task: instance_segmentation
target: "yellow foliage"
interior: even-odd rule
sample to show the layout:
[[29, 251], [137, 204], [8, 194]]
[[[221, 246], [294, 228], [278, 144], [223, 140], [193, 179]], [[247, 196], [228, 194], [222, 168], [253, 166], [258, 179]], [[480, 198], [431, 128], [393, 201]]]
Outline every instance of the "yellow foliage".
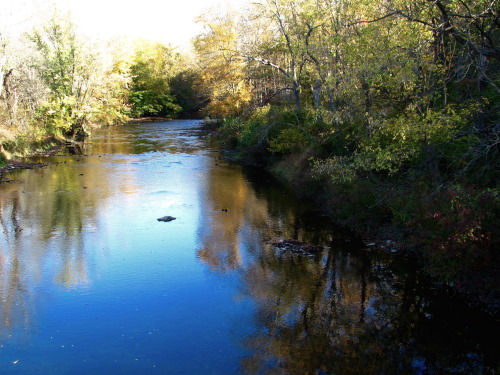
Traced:
[[238, 34], [235, 20], [229, 15], [217, 16], [211, 20], [203, 19], [206, 31], [195, 39], [195, 48], [202, 69], [197, 84], [199, 90], [205, 94], [209, 101], [206, 110], [213, 117], [227, 117], [239, 115], [252, 98], [252, 87], [246, 78], [245, 63], [238, 57], [237, 50]]

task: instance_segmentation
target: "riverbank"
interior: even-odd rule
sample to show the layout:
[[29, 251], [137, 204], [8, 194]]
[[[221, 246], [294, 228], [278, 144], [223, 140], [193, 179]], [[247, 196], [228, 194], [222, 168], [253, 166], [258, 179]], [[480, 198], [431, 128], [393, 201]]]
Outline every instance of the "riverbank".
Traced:
[[44, 167], [48, 165], [48, 163], [29, 163], [23, 162], [16, 160], [12, 160], [14, 161], [8, 161], [6, 165], [2, 167], [0, 167], [0, 183], [5, 182], [9, 182], [13, 181], [9, 179], [4, 179], [4, 175], [19, 169], [34, 169]]
[[27, 162], [26, 160], [34, 156], [49, 156], [54, 155], [59, 152], [65, 147], [72, 146], [76, 146], [82, 143], [82, 142], [64, 138], [46, 137], [41, 140], [33, 140], [22, 147], [11, 149], [13, 150], [5, 151], [0, 156], [0, 181], [8, 182], [10, 181], [3, 178], [5, 174], [20, 169], [34, 169], [46, 166], [49, 164], [47, 163], [37, 163]]
[[145, 117], [129, 118], [127, 122], [127, 123], [132, 124], [137, 124], [147, 122], [154, 122], [167, 121], [172, 120], [172, 118], [166, 117], [160, 117], [162, 116], [157, 117], [151, 116], [147, 116], [149, 117]]
[[[9, 182], [3, 178], [5, 174], [20, 169], [33, 169], [43, 167], [48, 165], [48, 163], [31, 163], [24, 161], [31, 156], [48, 156], [53, 155], [62, 150], [64, 147], [80, 145], [83, 142], [65, 138], [46, 137], [42, 139], [27, 139], [24, 144], [8, 151], [0, 147], [0, 182]], [[148, 122], [172, 121], [172, 118], [164, 117], [150, 117], [129, 118], [124, 124], [138, 124]], [[207, 126], [213, 126], [212, 121], [207, 121]], [[119, 125], [111, 125], [114, 126], [121, 126]]]
[[47, 166], [49, 163], [36, 163], [28, 162], [25, 160], [31, 156], [46, 156], [53, 155], [59, 151], [63, 147], [66, 142], [62, 140], [55, 141], [53, 138], [44, 142], [37, 142], [32, 144], [28, 147], [21, 151], [13, 149], [9, 153], [5, 152], [0, 155], [0, 182], [10, 182], [10, 179], [4, 179], [4, 175], [19, 169], [34, 169]]
[[260, 147], [244, 148], [240, 144], [235, 147], [227, 147], [228, 134], [223, 130], [217, 135], [226, 147], [225, 158], [241, 164], [256, 166], [269, 171], [295, 190], [298, 195], [311, 201], [334, 222], [360, 235], [363, 239], [368, 251], [378, 251], [410, 256], [419, 260], [424, 271], [433, 281], [435, 287], [492, 316], [500, 315], [500, 258], [496, 249], [500, 246], [499, 209], [500, 197], [494, 189], [483, 188], [465, 181], [447, 184], [435, 189], [422, 177], [413, 181], [372, 175], [357, 179], [353, 182], [335, 183], [330, 179], [316, 175], [311, 161], [319, 156], [307, 148], [287, 155], [277, 155], [270, 152], [263, 143]]
[[[457, 374], [488, 373], [499, 367], [494, 344], [499, 325], [493, 320], [430, 288], [426, 278], [401, 256], [358, 244], [346, 233], [268, 174], [253, 168], [243, 168], [221, 160], [200, 121], [174, 121], [96, 129], [85, 150], [86, 157], [61, 151], [47, 169], [10, 174], [16, 182], [0, 184], [2, 277], [12, 298], [0, 300], [0, 307], [7, 312], [8, 334], [3, 337], [2, 361], [7, 364], [7, 373], [56, 371], [67, 373], [92, 372], [96, 364], [113, 372], [136, 374], [154, 369], [160, 373], [197, 372], [200, 368], [213, 373], [249, 373], [278, 367], [290, 373], [349, 373], [350, 369], [369, 368], [372, 373], [415, 373], [416, 363], [420, 372]], [[165, 356], [164, 346], [180, 346], [185, 356]], [[56, 337], [49, 335], [63, 318], [65, 323]], [[156, 219], [168, 216], [178, 218], [165, 223]], [[190, 353], [201, 353], [187, 363]], [[217, 331], [217, 344], [214, 349], [213, 334]]]

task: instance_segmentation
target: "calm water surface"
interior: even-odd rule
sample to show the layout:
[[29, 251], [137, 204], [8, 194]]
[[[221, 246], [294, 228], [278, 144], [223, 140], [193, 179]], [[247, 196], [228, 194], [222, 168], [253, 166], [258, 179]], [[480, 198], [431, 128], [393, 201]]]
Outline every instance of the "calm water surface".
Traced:
[[[469, 374], [494, 373], [498, 368], [498, 320], [485, 318], [428, 290], [419, 275], [394, 254], [370, 254], [261, 171], [246, 170], [219, 159], [199, 121], [186, 120], [108, 128], [98, 132], [87, 142], [82, 155], [62, 155], [49, 158], [49, 167], [8, 174], [13, 181], [0, 183], [0, 374], [442, 374]], [[293, 238], [326, 248], [322, 253], [312, 257], [279, 253], [268, 240]], [[168, 215], [178, 218], [166, 223], [156, 219]]]

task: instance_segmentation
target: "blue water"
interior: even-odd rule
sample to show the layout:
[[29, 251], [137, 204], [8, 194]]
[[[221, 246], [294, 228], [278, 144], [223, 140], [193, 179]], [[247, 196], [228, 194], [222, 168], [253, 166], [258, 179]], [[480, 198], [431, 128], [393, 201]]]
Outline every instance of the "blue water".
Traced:
[[[498, 335], [498, 322], [483, 319], [430, 292], [414, 270], [410, 270], [393, 254], [368, 254], [359, 245], [262, 171], [244, 169], [221, 159], [200, 121], [185, 120], [124, 126], [97, 131], [81, 150], [43, 159], [51, 164], [44, 168], [10, 173], [11, 182], [0, 183], [0, 374], [355, 374], [480, 373], [498, 367], [493, 340]], [[280, 253], [269, 242], [292, 238], [326, 248], [313, 257]], [[156, 219], [167, 215], [177, 217], [173, 222], [160, 222]]]
[[[249, 298], [236, 298], [239, 282], [236, 271], [222, 281], [197, 259], [196, 252], [200, 247], [199, 226], [205, 213], [199, 201], [204, 191], [211, 155], [200, 155], [195, 136], [187, 149], [168, 145], [177, 134], [194, 123], [184, 122], [179, 124], [148, 124], [157, 138], [153, 147], [159, 150], [136, 153], [133, 147], [116, 136], [116, 143], [124, 145], [113, 154], [92, 154], [51, 158], [52, 165], [41, 170], [24, 172], [2, 193], [6, 233], [1, 242], [2, 258], [9, 269], [14, 261], [19, 262], [21, 270], [4, 275], [6, 283], [14, 277], [19, 281], [3, 289], [3, 314], [9, 325], [2, 330], [0, 353], [1, 373], [37, 374], [142, 373], [236, 373], [245, 351], [236, 339], [252, 331], [253, 304]], [[65, 178], [54, 178], [45, 185], [38, 180], [49, 179], [64, 168], [71, 179], [81, 179], [76, 186]], [[23, 230], [17, 234], [8, 218], [15, 215]], [[166, 224], [155, 220], [168, 214], [178, 218]], [[15, 200], [20, 200], [16, 211], [8, 205]], [[11, 309], [16, 310], [11, 317], [6, 317]], [[100, 142], [98, 135], [91, 142]]]

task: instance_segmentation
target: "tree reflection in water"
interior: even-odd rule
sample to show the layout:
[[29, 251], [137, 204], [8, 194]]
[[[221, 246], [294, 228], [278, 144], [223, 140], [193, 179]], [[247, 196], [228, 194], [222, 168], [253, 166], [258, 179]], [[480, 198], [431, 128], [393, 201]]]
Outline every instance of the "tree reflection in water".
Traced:
[[[243, 343], [250, 353], [241, 363], [242, 373], [257, 374], [368, 374], [481, 373], [487, 369], [485, 363], [495, 358], [483, 358], [477, 353], [476, 340], [467, 340], [466, 336], [484, 328], [478, 320], [468, 330], [463, 327], [463, 316], [454, 321], [441, 315], [443, 310], [439, 298], [426, 291], [425, 283], [411, 266], [391, 254], [371, 254], [345, 241], [333, 241], [331, 226], [324, 220], [307, 220], [304, 207], [279, 187], [270, 188], [260, 181], [235, 170], [235, 166], [219, 166], [211, 169], [211, 177], [207, 182], [204, 213], [200, 228], [201, 248], [197, 256], [215, 272], [237, 271], [242, 277], [244, 293], [256, 303], [256, 329]], [[292, 238], [327, 247], [323, 253], [312, 258], [279, 252], [266, 242], [267, 238]], [[449, 326], [441, 324], [448, 319]]]
[[81, 286], [89, 283], [85, 239], [82, 234], [84, 227], [97, 227], [96, 214], [98, 202], [106, 192], [96, 195], [92, 188], [96, 183], [106, 177], [95, 174], [96, 170], [91, 166], [98, 161], [89, 161], [89, 166], [75, 168], [76, 159], [65, 158], [63, 165], [57, 165], [57, 173], [53, 173], [50, 167], [34, 171], [16, 171], [15, 181], [7, 185], [2, 185], [2, 195], [0, 201], [0, 222], [2, 234], [0, 241], [1, 266], [0, 271], [0, 301], [2, 333], [7, 334], [15, 328], [24, 327], [26, 333], [30, 327], [33, 311], [36, 307], [35, 297], [40, 298], [40, 293], [36, 293], [35, 289], [48, 268], [55, 282], [66, 287]]
[[[246, 315], [237, 315], [246, 334], [236, 333], [237, 343], [245, 347], [247, 355], [240, 361], [240, 373], [281, 374], [491, 374], [498, 367], [497, 345], [486, 340], [498, 337], [498, 322], [476, 316], [461, 305], [452, 306], [443, 295], [433, 294], [412, 265], [401, 262], [392, 254], [368, 253], [349, 241], [325, 219], [320, 217], [261, 172], [248, 170], [203, 156], [201, 166], [187, 171], [202, 175], [205, 186], [198, 187], [200, 207], [196, 207], [198, 239], [196, 253], [200, 262], [216, 275], [224, 274], [231, 290], [252, 300], [246, 305], [253, 309]], [[126, 198], [127, 192], [139, 190], [139, 176], [135, 167], [129, 165], [133, 159], [122, 155], [144, 149], [149, 150], [157, 139], [167, 138], [160, 127], [150, 126], [158, 131], [148, 142], [134, 142], [133, 136], [114, 137], [115, 129], [105, 133], [97, 148], [102, 152], [121, 152], [106, 162], [98, 156], [63, 158], [56, 171], [50, 167], [13, 177], [24, 181], [3, 185], [0, 197], [0, 299], [0, 311], [2, 343], [11, 341], [10, 332], [31, 334], [37, 315], [46, 306], [39, 299], [52, 298], [57, 292], [56, 282], [65, 295], [68, 289], [85, 288], [93, 278], [93, 266], [101, 244], [115, 237], [106, 237], [107, 219], [106, 212], [111, 207], [120, 211], [122, 203], [108, 197]], [[279, 252], [269, 244], [269, 239], [289, 239], [325, 246], [324, 252], [311, 258]], [[150, 292], [137, 301], [154, 302], [152, 316], [158, 316], [158, 301], [165, 292], [156, 290], [158, 279], [146, 268], [147, 277], [132, 280], [146, 281]], [[123, 312], [124, 305], [118, 300], [111, 304], [119, 312], [97, 327], [98, 332], [110, 325], [110, 332], [121, 332], [123, 326], [113, 327], [112, 321]], [[146, 351], [168, 350], [163, 336], [156, 341], [147, 333], [148, 338], [134, 349], [149, 341]], [[117, 255], [113, 269], [120, 278], [130, 270], [122, 265], [122, 255]], [[190, 144], [181, 140], [168, 142], [163, 150], [174, 148], [184, 151]], [[156, 262], [156, 246], [165, 246], [152, 238], [148, 267]], [[207, 323], [206, 341], [213, 345], [211, 335], [221, 327]], [[193, 262], [197, 280], [191, 292], [206, 281], [197, 274], [200, 264]], [[103, 348], [91, 342], [88, 349], [92, 357]], [[190, 265], [192, 252], [182, 251], [184, 265]], [[198, 350], [185, 341], [187, 357]], [[177, 269], [182, 285], [186, 276], [184, 267]], [[124, 319], [134, 325], [136, 315], [128, 314]], [[49, 349], [43, 353], [54, 358], [60, 354]], [[132, 223], [120, 220], [114, 223], [121, 228]], [[134, 235], [147, 233], [141, 223]], [[168, 252], [164, 259], [183, 261]], [[157, 321], [160, 326], [171, 317], [167, 314]], [[36, 288], [49, 284], [50, 294]], [[187, 296], [179, 291], [176, 301], [183, 301]], [[238, 361], [242, 354], [238, 351], [229, 361]], [[118, 179], [114, 171], [119, 163], [122, 168]], [[234, 305], [230, 303], [220, 311], [232, 311]], [[157, 192], [157, 186], [153, 183], [150, 191]], [[107, 335], [102, 345], [109, 346]], [[96, 291], [102, 293], [104, 282]], [[182, 320], [189, 329], [191, 322]], [[168, 302], [168, 308], [179, 304]], [[134, 261], [124, 262], [136, 267]], [[159, 165], [165, 166], [160, 155]], [[204, 167], [212, 162], [208, 172]]]

